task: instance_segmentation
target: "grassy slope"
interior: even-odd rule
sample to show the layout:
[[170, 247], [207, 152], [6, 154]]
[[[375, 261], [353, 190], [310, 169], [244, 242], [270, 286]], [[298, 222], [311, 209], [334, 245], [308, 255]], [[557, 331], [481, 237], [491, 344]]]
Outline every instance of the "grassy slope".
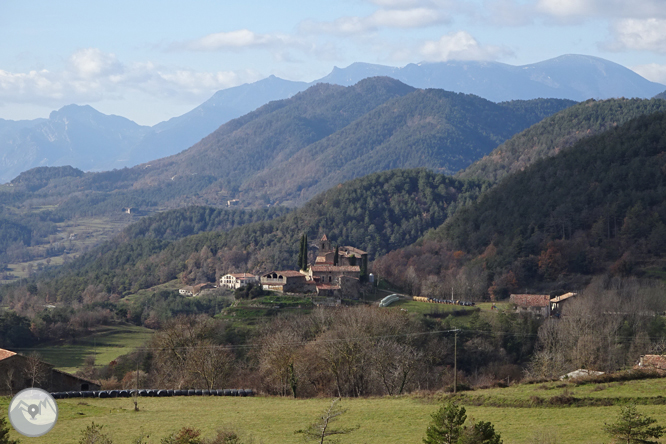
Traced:
[[46, 345], [23, 351], [24, 352], [34, 351], [40, 354], [45, 361], [55, 365], [58, 369], [69, 372], [76, 372], [83, 364], [85, 357], [94, 354], [96, 358], [96, 365], [105, 365], [122, 355], [129, 353], [134, 349], [143, 345], [152, 336], [153, 331], [145, 327], [129, 326], [114, 326], [102, 327], [92, 335], [79, 338], [72, 344], [62, 344]]
[[[229, 427], [250, 433], [257, 441], [265, 444], [300, 442], [294, 431], [305, 426], [330, 403], [327, 399], [296, 400], [285, 398], [178, 397], [174, 398], [141, 398], [139, 402], [140, 412], [132, 412], [132, 399], [109, 399], [105, 400], [71, 399], [58, 401], [60, 411], [59, 420], [52, 432], [41, 438], [31, 439], [35, 443], [78, 443], [79, 431], [92, 421], [104, 425], [116, 443], [127, 443], [141, 430], [150, 435], [149, 443], [157, 443], [167, 434], [184, 426], [198, 427], [209, 437], [220, 427]], [[607, 442], [608, 438], [602, 431], [603, 424], [614, 420], [619, 412], [619, 407], [508, 408], [467, 406], [468, 417], [491, 421], [502, 435], [505, 444], [528, 443], [536, 432], [549, 430], [556, 432], [559, 443], [594, 443]], [[435, 399], [414, 397], [386, 398], [344, 399], [342, 406], [349, 409], [339, 422], [340, 426], [360, 424], [361, 428], [349, 436], [342, 437], [341, 443], [359, 442], [368, 444], [391, 443], [420, 443], [432, 413], [439, 407]], [[666, 389], [666, 379], [607, 384], [604, 390], [595, 389], [597, 385], [574, 387], [567, 385], [567, 390], [581, 396], [620, 397], [657, 396]], [[542, 385], [521, 385], [503, 389], [478, 390], [470, 394], [525, 399], [550, 393], [558, 396], [566, 389], [550, 382], [545, 390]], [[655, 418], [662, 424], [666, 423], [666, 405], [647, 405], [638, 407], [639, 411]], [[0, 409], [6, 409], [8, 398], [1, 398]]]

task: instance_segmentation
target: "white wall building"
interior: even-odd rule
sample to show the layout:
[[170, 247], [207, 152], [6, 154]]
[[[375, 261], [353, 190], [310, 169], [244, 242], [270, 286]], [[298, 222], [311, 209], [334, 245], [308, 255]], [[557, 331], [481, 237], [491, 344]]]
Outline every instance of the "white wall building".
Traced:
[[259, 283], [259, 277], [255, 275], [248, 273], [239, 273], [235, 274], [228, 274], [221, 277], [220, 280], [219, 286], [223, 288], [236, 289], [247, 285], [251, 283], [255, 284]]

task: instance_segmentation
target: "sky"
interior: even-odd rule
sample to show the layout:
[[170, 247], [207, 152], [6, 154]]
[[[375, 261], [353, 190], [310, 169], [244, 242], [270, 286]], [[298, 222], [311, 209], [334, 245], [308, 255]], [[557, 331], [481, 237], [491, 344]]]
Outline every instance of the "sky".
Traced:
[[566, 54], [582, 54], [600, 57], [628, 67], [650, 80], [666, 84], [666, 0], [399, 0], [273, 1], [257, 0], [231, 1], [115, 0], [111, 2], [72, 0], [0, 0], [0, 118], [14, 120], [48, 117], [51, 111], [69, 104], [87, 104], [104, 113], [124, 116], [146, 126], [183, 114], [205, 101], [216, 91], [274, 75], [288, 80], [313, 81], [326, 75], [335, 67], [345, 67], [357, 61], [401, 67], [413, 63], [455, 60], [487, 60], [522, 66]]

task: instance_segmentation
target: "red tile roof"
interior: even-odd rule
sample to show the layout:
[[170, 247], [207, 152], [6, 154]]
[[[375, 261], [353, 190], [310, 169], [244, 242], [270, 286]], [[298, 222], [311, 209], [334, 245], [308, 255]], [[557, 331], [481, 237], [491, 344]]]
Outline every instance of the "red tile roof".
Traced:
[[320, 290], [339, 290], [340, 288], [340, 286], [338, 285], [326, 284], [316, 284], [316, 288]]
[[550, 302], [550, 295], [526, 294], [510, 294], [510, 302], [522, 307], [548, 307]]
[[274, 271], [267, 273], [263, 274], [262, 277], [267, 277], [270, 275], [274, 273], [278, 275], [278, 276], [289, 277], [304, 277], [304, 275], [298, 271], [292, 270], [284, 270], [282, 271]]
[[315, 265], [311, 267], [313, 272], [360, 272], [360, 266], [345, 266], [323, 265]]
[[5, 349], [0, 349], [0, 360], [3, 360], [16, 355], [16, 353]]

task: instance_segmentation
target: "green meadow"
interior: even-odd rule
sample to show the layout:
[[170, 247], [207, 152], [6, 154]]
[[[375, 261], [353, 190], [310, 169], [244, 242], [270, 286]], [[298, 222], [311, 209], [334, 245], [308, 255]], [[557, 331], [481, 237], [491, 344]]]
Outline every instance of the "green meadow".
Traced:
[[64, 343], [56, 343], [37, 347], [27, 350], [21, 350], [22, 353], [37, 352], [44, 360], [61, 370], [73, 373], [83, 366], [85, 358], [90, 355], [94, 355], [96, 359], [96, 365], [105, 365], [122, 355], [126, 354], [143, 345], [152, 337], [153, 331], [144, 327], [129, 325], [113, 326], [99, 327], [93, 334], [79, 338], [72, 342]]
[[[248, 398], [206, 397], [139, 398], [139, 412], [133, 411], [132, 399], [76, 399], [58, 400], [59, 420], [53, 430], [42, 438], [29, 439], [29, 443], [77, 443], [82, 430], [93, 421], [102, 425], [116, 444], [129, 443], [143, 433], [149, 443], [158, 444], [165, 436], [186, 426], [200, 429], [205, 437], [212, 437], [216, 430], [223, 428], [238, 430], [258, 443], [270, 444], [303, 442], [294, 432], [304, 427], [329, 405], [330, 399], [296, 399], [260, 396]], [[493, 423], [506, 444], [531, 444], [536, 434], [556, 438], [558, 443], [602, 443], [611, 441], [602, 431], [603, 423], [614, 421], [623, 403], [639, 400], [638, 412], [650, 415], [666, 426], [666, 407], [660, 398], [666, 391], [666, 378], [603, 384], [588, 384], [577, 386], [571, 383], [553, 382], [542, 384], [526, 384], [467, 392], [460, 395], [459, 400], [466, 407], [468, 417]], [[361, 426], [358, 430], [341, 438], [341, 443], [387, 444], [394, 443], [416, 444], [421, 442], [433, 412], [437, 410], [445, 395], [431, 396], [410, 395], [401, 397], [343, 399], [340, 405], [348, 410], [337, 423], [341, 426]], [[597, 407], [542, 406], [508, 407], [478, 406], [469, 401], [483, 396], [500, 404], [502, 400], [532, 400], [537, 397], [563, 395], [585, 398], [592, 397], [613, 399], [614, 405]], [[2, 398], [2, 409], [6, 409], [9, 398]]]

